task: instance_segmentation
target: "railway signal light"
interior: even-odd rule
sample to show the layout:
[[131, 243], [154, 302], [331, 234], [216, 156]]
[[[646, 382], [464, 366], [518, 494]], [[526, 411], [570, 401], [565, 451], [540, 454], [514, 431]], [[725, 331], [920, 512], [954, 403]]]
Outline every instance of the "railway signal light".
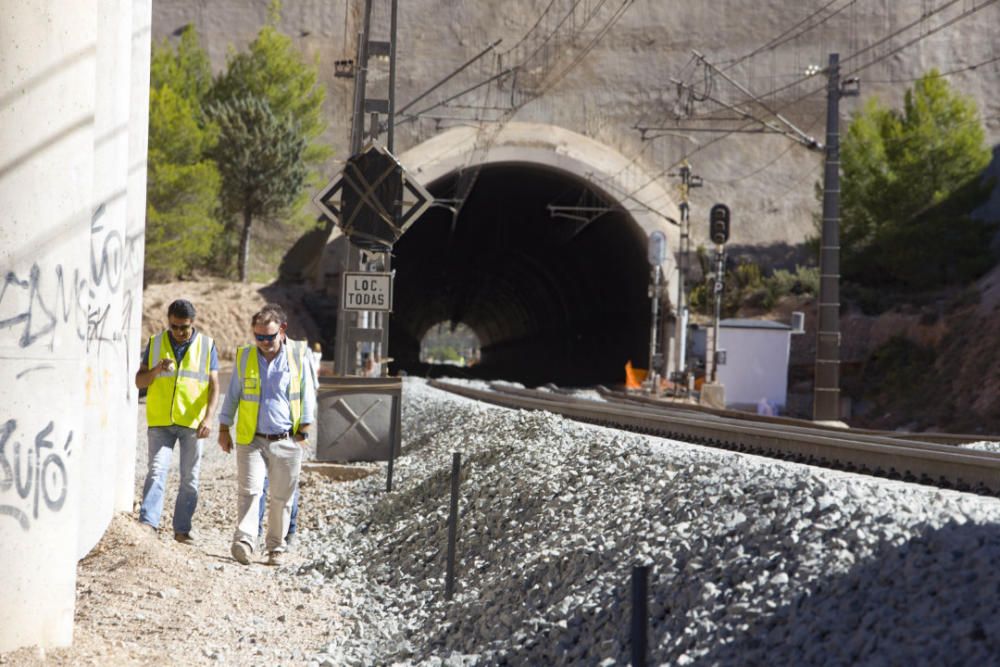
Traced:
[[725, 244], [728, 240], [730, 232], [730, 210], [728, 206], [720, 203], [713, 206], [710, 211], [709, 221], [710, 223], [709, 235], [712, 242], [718, 245]]

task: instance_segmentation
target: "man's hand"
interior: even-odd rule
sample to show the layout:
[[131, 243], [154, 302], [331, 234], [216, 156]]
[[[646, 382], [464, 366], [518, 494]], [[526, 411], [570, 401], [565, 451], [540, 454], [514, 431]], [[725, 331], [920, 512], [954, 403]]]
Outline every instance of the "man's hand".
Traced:
[[220, 430], [218, 438], [218, 443], [223, 452], [227, 453], [227, 454], [231, 452], [233, 444], [229, 430]]
[[158, 374], [166, 372], [171, 372], [174, 367], [174, 363], [172, 359], [166, 358], [162, 358], [155, 368]]
[[198, 439], [205, 438], [210, 434], [210, 427], [206, 420], [201, 421], [197, 428], [197, 435]]

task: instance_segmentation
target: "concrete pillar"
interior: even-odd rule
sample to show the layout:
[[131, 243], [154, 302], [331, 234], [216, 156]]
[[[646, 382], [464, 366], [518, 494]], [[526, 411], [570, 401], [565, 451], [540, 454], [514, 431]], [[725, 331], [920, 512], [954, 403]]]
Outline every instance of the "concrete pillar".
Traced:
[[126, 308], [128, 281], [126, 261], [130, 254], [127, 224], [129, 125], [131, 34], [131, 0], [98, 0], [97, 72], [94, 129], [94, 199], [88, 244], [90, 257], [88, 327], [85, 379], [85, 433], [82, 464], [81, 503], [85, 510], [81, 512], [77, 554], [81, 558], [97, 543], [112, 518], [117, 494], [118, 462], [134, 458], [135, 430], [125, 433], [122, 419], [136, 411], [136, 389], [126, 376], [129, 367], [128, 356], [139, 354], [129, 346], [127, 327], [132, 310], [131, 305]]
[[134, 452], [137, 414], [137, 396], [133, 381], [142, 347], [142, 285], [146, 204], [148, 127], [149, 123], [149, 97], [152, 0], [132, 0], [131, 61], [128, 147], [126, 243], [122, 330], [128, 352], [125, 357], [125, 381], [130, 390], [129, 407], [119, 418], [122, 437], [118, 458], [115, 510], [120, 511], [131, 511], [135, 494], [135, 457]]
[[23, 645], [64, 646], [72, 641], [80, 498], [83, 483], [85, 378], [87, 352], [94, 134], [98, 12], [95, 2], [23, 0], [5, 4], [0, 27], [0, 239], [0, 390], [0, 632], [0, 653]]

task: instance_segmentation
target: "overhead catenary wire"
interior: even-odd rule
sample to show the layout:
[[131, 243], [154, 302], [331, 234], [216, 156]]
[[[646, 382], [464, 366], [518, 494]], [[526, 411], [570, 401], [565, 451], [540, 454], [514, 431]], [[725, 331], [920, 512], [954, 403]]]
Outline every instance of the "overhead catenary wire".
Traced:
[[[943, 78], [968, 71], [975, 70], [979, 68], [996, 62], [1000, 62], [1000, 55], [973, 64], [942, 72], [939, 72], [934, 75], [937, 78]], [[918, 77], [913, 77], [898, 79], [870, 80], [865, 80], [871, 83], [886, 84], [905, 83], [909, 83], [917, 81], [923, 78], [923, 76]]]
[[[596, 46], [613, 27], [624, 14], [634, 0], [623, 0], [622, 3], [605, 25], [587, 45], [571, 62], [549, 81], [547, 85], [542, 89], [539, 95], [543, 94], [559, 83], [572, 70], [589, 55]], [[606, 0], [601, 0], [602, 6]]]
[[[936, 26], [873, 60], [859, 66], [843, 75], [848, 78], [883, 61], [902, 50], [997, 2], [999, 0], [987, 0], [964, 11], [940, 25]], [[678, 159], [649, 178], [640, 186], [624, 194], [626, 198], [636, 201], [636, 195], [674, 168], [691, 157], [737, 132], [750, 127], [758, 121], [754, 120], [738, 128], [728, 131], [688, 151]], [[912, 22], [877, 41], [876, 44], [881, 44], [909, 30], [917, 24], [955, 4], [959, 0], [950, 0], [944, 5], [923, 15], [918, 21]], [[777, 108], [778, 111], [783, 111], [825, 90], [827, 86], [823, 85], [807, 92]], [[812, 78], [808, 76], [797, 80], [763, 95], [768, 97]], [[870, 51], [874, 45], [869, 45], [841, 60], [841, 64], [855, 58], [862, 53]]]
[[727, 71], [754, 56], [764, 51], [773, 49], [813, 30], [854, 5], [859, 0], [851, 0], [819, 21], [798, 32], [791, 33], [823, 12], [840, 0], [828, 0], [824, 5], [764, 44], [742, 56], [732, 61], [720, 63], [720, 66]]

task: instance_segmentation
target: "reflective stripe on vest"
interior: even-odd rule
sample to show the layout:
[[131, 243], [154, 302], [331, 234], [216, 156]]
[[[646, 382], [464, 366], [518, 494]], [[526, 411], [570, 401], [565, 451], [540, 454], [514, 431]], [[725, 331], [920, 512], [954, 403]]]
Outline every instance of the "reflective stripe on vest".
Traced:
[[161, 373], [157, 375], [147, 389], [147, 422], [149, 426], [165, 426], [176, 425], [193, 428], [206, 418], [207, 410], [211, 352], [214, 343], [211, 338], [196, 331], [182, 360], [177, 361], [167, 331], [150, 337], [147, 367], [152, 368], [165, 358], [173, 360], [175, 367], [174, 373]]
[[[251, 443], [257, 431], [261, 390], [261, 381], [257, 349], [255, 345], [241, 347], [237, 353], [236, 367], [240, 385], [240, 392], [236, 423], [236, 444], [247, 445]], [[288, 361], [290, 375], [289, 392], [288, 398], [290, 405], [292, 425], [292, 433], [297, 433], [301, 421], [303, 378], [301, 371], [302, 367], [301, 348], [288, 340], [284, 346]]]

